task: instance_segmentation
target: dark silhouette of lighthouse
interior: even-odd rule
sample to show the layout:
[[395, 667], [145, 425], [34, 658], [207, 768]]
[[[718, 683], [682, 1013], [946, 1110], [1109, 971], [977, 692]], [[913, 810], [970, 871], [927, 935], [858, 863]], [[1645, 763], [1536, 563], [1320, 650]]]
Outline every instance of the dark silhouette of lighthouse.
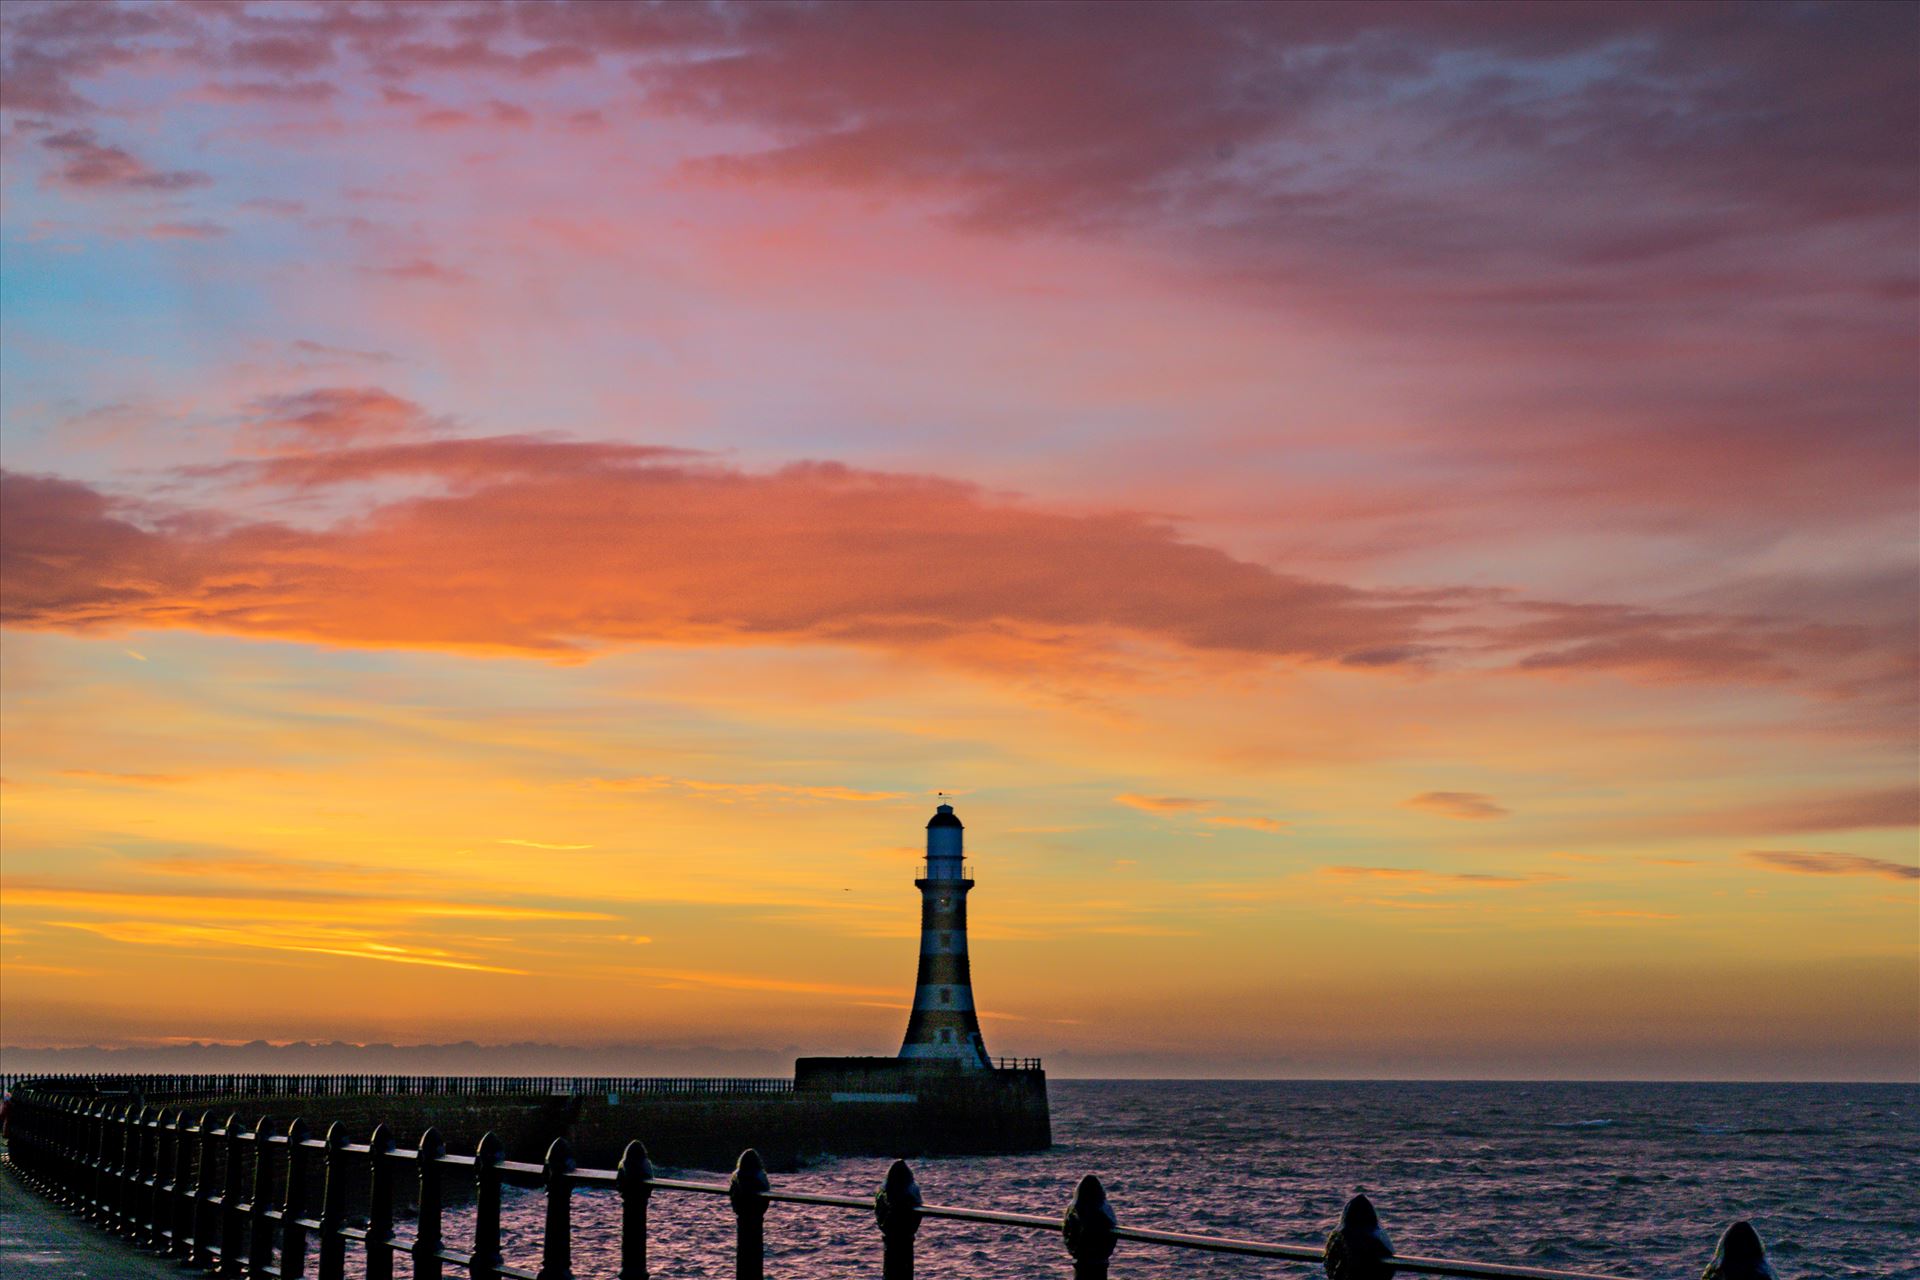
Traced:
[[927, 825], [927, 855], [922, 877], [914, 881], [922, 894], [922, 921], [918, 971], [912, 1011], [900, 1054], [901, 1059], [946, 1062], [969, 1068], [988, 1068], [991, 1064], [984, 1048], [971, 988], [966, 926], [966, 896], [974, 884], [962, 853], [963, 827], [950, 805], [943, 802]]

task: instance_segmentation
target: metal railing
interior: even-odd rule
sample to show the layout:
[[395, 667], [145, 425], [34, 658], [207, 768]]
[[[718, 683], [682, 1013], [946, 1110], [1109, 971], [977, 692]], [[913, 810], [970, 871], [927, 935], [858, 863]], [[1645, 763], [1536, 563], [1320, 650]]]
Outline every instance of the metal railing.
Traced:
[[[228, 1277], [305, 1280], [310, 1246], [317, 1244], [317, 1280], [344, 1280], [348, 1249], [360, 1250], [368, 1280], [392, 1280], [396, 1254], [408, 1255], [415, 1280], [442, 1280], [447, 1264], [478, 1280], [572, 1280], [571, 1196], [576, 1189], [610, 1190], [620, 1197], [619, 1276], [624, 1280], [647, 1278], [650, 1198], [660, 1192], [726, 1197], [736, 1218], [736, 1280], [764, 1280], [766, 1215], [781, 1203], [873, 1214], [879, 1232], [884, 1280], [912, 1280], [917, 1232], [926, 1220], [970, 1222], [1061, 1234], [1077, 1280], [1104, 1280], [1120, 1242], [1323, 1265], [1335, 1280], [1363, 1280], [1398, 1272], [1495, 1280], [1614, 1280], [1582, 1273], [1390, 1253], [1363, 1197], [1356, 1197], [1324, 1248], [1119, 1226], [1098, 1177], [1083, 1177], [1063, 1218], [925, 1204], [909, 1166], [896, 1160], [874, 1199], [775, 1190], [756, 1151], [744, 1151], [727, 1183], [657, 1178], [641, 1143], [629, 1142], [615, 1169], [577, 1168], [565, 1139], [554, 1140], [541, 1164], [508, 1160], [498, 1138], [488, 1133], [471, 1156], [448, 1154], [437, 1130], [429, 1128], [416, 1148], [398, 1147], [384, 1123], [363, 1143], [350, 1142], [338, 1123], [317, 1139], [301, 1119], [280, 1135], [243, 1127], [236, 1114], [216, 1125], [210, 1110], [194, 1122], [181, 1110], [26, 1087], [16, 1094], [7, 1159], [39, 1190], [95, 1224], [134, 1243]], [[546, 1191], [539, 1270], [508, 1265], [501, 1252], [501, 1190], [508, 1185]], [[443, 1237], [444, 1181], [449, 1173], [474, 1185], [476, 1212], [471, 1245], [459, 1248]], [[417, 1183], [415, 1229], [410, 1240], [395, 1236], [396, 1177], [409, 1171]], [[1741, 1249], [1760, 1248], [1751, 1228], [1740, 1222], [1721, 1241], [1726, 1257], [1739, 1231]], [[349, 1194], [365, 1188], [365, 1224], [347, 1221]], [[316, 1208], [308, 1191], [316, 1167], [322, 1187]]]
[[990, 1060], [993, 1068], [999, 1070], [1042, 1070], [1042, 1058], [1007, 1058], [1003, 1057]]
[[934, 873], [934, 860], [924, 858], [920, 863], [917, 879], [954, 882], [974, 880], [973, 866], [971, 862], [954, 863], [949, 860], [941, 860], [942, 870], [953, 870], [957, 865], [959, 876], [943, 875], [937, 877]]
[[37, 1083], [85, 1085], [90, 1093], [136, 1093], [145, 1098], [254, 1097], [309, 1097], [454, 1095], [477, 1097], [540, 1097], [614, 1094], [640, 1096], [727, 1096], [792, 1094], [795, 1085], [791, 1078], [704, 1077], [521, 1076], [501, 1077], [340, 1074], [224, 1074], [37, 1075], [30, 1078]]

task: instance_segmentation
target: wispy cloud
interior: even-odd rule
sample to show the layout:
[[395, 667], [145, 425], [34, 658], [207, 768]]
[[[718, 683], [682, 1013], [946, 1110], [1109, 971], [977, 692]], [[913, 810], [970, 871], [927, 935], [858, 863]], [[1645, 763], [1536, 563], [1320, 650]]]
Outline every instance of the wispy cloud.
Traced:
[[1114, 803], [1144, 812], [1161, 815], [1194, 812], [1206, 808], [1211, 802], [1206, 800], [1179, 796], [1152, 796], [1133, 793], [1122, 793], [1114, 797]]
[[1731, 833], [1796, 834], [1863, 829], [1906, 827], [1920, 824], [1920, 787], [1904, 786], [1843, 792], [1819, 793], [1770, 801], [1698, 819], [1694, 825], [1706, 830]]
[[667, 983], [729, 990], [762, 991], [797, 994], [872, 997], [896, 995], [896, 991], [888, 987], [867, 986], [779, 977], [773, 975], [719, 971], [641, 967], [634, 967], [625, 971], [655, 978]]
[[1508, 816], [1510, 812], [1485, 793], [1452, 791], [1433, 791], [1419, 794], [1403, 802], [1408, 807], [1417, 808], [1452, 818], [1466, 820], [1488, 820]]
[[33, 906], [111, 914], [128, 914], [167, 919], [203, 920], [208, 919], [266, 920], [297, 917], [316, 911], [316, 903], [351, 904], [361, 920], [403, 921], [438, 918], [538, 921], [608, 921], [618, 918], [604, 912], [523, 904], [447, 901], [345, 892], [308, 891], [272, 893], [252, 891], [202, 891], [192, 893], [63, 885], [18, 878], [5, 881], [4, 890], [9, 906]]
[[393, 280], [442, 284], [457, 284], [466, 282], [469, 277], [462, 271], [444, 265], [431, 259], [421, 257], [394, 264], [364, 268], [367, 274]]
[[836, 785], [717, 781], [660, 775], [644, 776], [593, 778], [588, 785], [607, 790], [645, 792], [671, 789], [729, 799], [783, 799], [807, 801], [875, 802], [901, 800], [909, 796], [904, 792], [872, 791]]
[[1555, 873], [1529, 873], [1525, 874], [1466, 872], [1445, 872], [1426, 869], [1354, 865], [1337, 865], [1320, 868], [1323, 875], [1343, 879], [1374, 879], [1395, 880], [1432, 885], [1443, 884], [1497, 888], [1553, 883], [1568, 880], [1567, 876]]
[[1676, 913], [1631, 909], [1615, 909], [1593, 908], [1580, 910], [1576, 913], [1580, 918], [1610, 920], [1665, 921], [1682, 918]]
[[503, 838], [495, 842], [500, 844], [552, 851], [575, 851], [593, 849], [595, 845], [588, 843], [554, 843], [516, 838]]
[[241, 949], [324, 955], [397, 964], [500, 974], [524, 974], [527, 970], [482, 962], [442, 948], [403, 945], [383, 940], [363, 930], [299, 922], [252, 925], [209, 925], [162, 921], [123, 920], [119, 921], [48, 921], [52, 925], [77, 930], [129, 945], [187, 948], [202, 950]]
[[66, 769], [60, 771], [60, 776], [78, 780], [128, 786], [172, 786], [182, 784], [193, 780], [193, 775], [158, 773], [128, 772], [88, 769]]
[[91, 128], [79, 128], [48, 135], [39, 142], [56, 161], [49, 177], [69, 189], [171, 192], [207, 185], [211, 180], [207, 174], [193, 171], [156, 169], [124, 148], [103, 142]]
[[180, 221], [155, 223], [146, 227], [144, 233], [148, 238], [160, 240], [206, 240], [222, 238], [229, 234], [229, 228], [207, 220], [185, 222]]
[[1920, 866], [1849, 853], [1757, 850], [1744, 852], [1740, 857], [1749, 862], [1773, 870], [1805, 875], [1830, 876], [1868, 876], [1899, 880], [1920, 880]]
[[388, 864], [371, 864], [236, 853], [183, 853], [139, 857], [132, 866], [141, 873], [194, 878], [209, 889], [225, 880], [282, 887], [296, 884], [307, 890], [328, 889], [364, 894], [434, 888], [444, 885], [444, 877]]
[[1268, 832], [1279, 832], [1287, 829], [1290, 824], [1271, 818], [1259, 817], [1210, 816], [1200, 819], [1205, 824], [1224, 827], [1239, 828]]

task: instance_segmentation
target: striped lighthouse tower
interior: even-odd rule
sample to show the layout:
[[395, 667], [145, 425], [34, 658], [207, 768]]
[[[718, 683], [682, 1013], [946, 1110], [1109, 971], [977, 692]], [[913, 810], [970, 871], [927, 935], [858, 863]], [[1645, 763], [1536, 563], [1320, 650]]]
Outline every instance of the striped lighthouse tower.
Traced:
[[943, 802], [927, 825], [927, 856], [922, 877], [914, 881], [922, 894], [920, 956], [912, 1011], [900, 1055], [904, 1059], [944, 1061], [972, 1069], [991, 1066], [984, 1047], [972, 995], [966, 931], [966, 896], [974, 884], [962, 854], [963, 828], [950, 805]]

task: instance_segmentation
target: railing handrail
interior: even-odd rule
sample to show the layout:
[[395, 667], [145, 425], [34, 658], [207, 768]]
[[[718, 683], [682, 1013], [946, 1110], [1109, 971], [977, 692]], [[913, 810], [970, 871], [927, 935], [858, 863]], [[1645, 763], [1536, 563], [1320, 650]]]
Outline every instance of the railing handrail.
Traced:
[[944, 867], [958, 866], [961, 874], [957, 877], [942, 876], [938, 878], [932, 874], [935, 859], [922, 858], [919, 863], [919, 874], [916, 879], [925, 880], [956, 880], [973, 881], [974, 864], [969, 860], [938, 859]]
[[[194, 1261], [221, 1260], [223, 1275], [302, 1277], [308, 1233], [319, 1237], [319, 1280], [341, 1280], [348, 1241], [386, 1258], [401, 1251], [505, 1275], [529, 1274], [481, 1256], [499, 1244], [500, 1185], [546, 1189], [547, 1207], [541, 1275], [571, 1274], [570, 1192], [583, 1187], [616, 1191], [622, 1197], [621, 1275], [645, 1275], [647, 1201], [655, 1191], [727, 1197], [739, 1221], [738, 1278], [763, 1280], [765, 1212], [776, 1203], [875, 1213], [885, 1241], [885, 1276], [912, 1276], [913, 1233], [924, 1220], [950, 1220], [1050, 1232], [1063, 1230], [1061, 1217], [923, 1203], [908, 1166], [896, 1161], [878, 1198], [775, 1189], [755, 1151], [747, 1150], [727, 1183], [658, 1177], [639, 1142], [629, 1143], [617, 1169], [576, 1168], [565, 1139], [554, 1140], [542, 1164], [509, 1160], [491, 1133], [472, 1156], [449, 1153], [433, 1128], [412, 1149], [393, 1144], [381, 1125], [365, 1144], [347, 1141], [336, 1123], [322, 1140], [296, 1119], [284, 1134], [244, 1126], [236, 1114], [214, 1125], [210, 1109], [193, 1122], [183, 1109], [93, 1097], [60, 1087], [37, 1090], [38, 1079], [19, 1091], [8, 1159], [51, 1194], [136, 1242]], [[1310, 1264], [1327, 1260], [1344, 1227], [1323, 1247], [1117, 1225], [1097, 1178], [1083, 1178], [1063, 1224], [1077, 1280], [1106, 1280], [1108, 1258], [1118, 1241]], [[1419, 1255], [1389, 1254], [1381, 1260], [1398, 1271], [1476, 1280], [1621, 1280], [1613, 1276]], [[473, 1253], [452, 1249], [439, 1237], [441, 1168], [457, 1169], [480, 1189]], [[411, 1245], [392, 1235], [395, 1187], [389, 1162], [412, 1165], [419, 1179], [420, 1229]], [[344, 1161], [360, 1161], [367, 1171], [369, 1226], [346, 1225]], [[325, 1178], [320, 1208], [309, 1211], [306, 1183], [316, 1168]], [[242, 1176], [250, 1162], [253, 1190], [242, 1199]], [[278, 1187], [285, 1195], [278, 1208], [266, 1202]], [[274, 1234], [283, 1237], [275, 1267]]]

